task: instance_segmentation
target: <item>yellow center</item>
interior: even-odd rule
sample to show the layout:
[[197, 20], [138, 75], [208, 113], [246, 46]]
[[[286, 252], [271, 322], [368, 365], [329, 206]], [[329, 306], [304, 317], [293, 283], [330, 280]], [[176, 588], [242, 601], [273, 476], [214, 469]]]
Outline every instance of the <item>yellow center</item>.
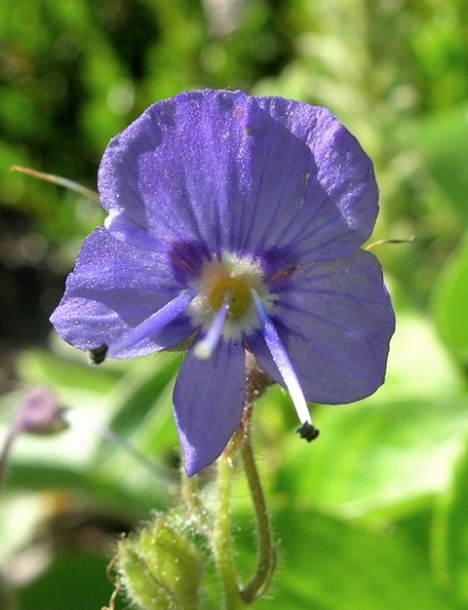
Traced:
[[208, 300], [210, 307], [216, 312], [220, 310], [226, 300], [229, 302], [228, 318], [239, 318], [244, 314], [251, 304], [252, 300], [251, 291], [248, 285], [245, 281], [234, 277], [230, 277], [219, 280], [214, 286], [209, 295]]
[[[223, 253], [220, 258], [207, 261], [203, 266], [201, 274], [193, 283], [193, 288], [197, 293], [190, 305], [188, 310], [195, 328], [202, 327], [205, 334], [209, 332], [213, 325], [222, 325], [220, 331], [225, 340], [233, 339], [238, 341], [259, 327], [259, 322], [254, 303], [254, 292], [259, 296], [268, 313], [274, 312], [275, 306], [273, 298], [263, 280], [263, 270], [259, 262], [247, 257], [241, 257], [232, 253]], [[227, 311], [222, 311], [227, 307]]]

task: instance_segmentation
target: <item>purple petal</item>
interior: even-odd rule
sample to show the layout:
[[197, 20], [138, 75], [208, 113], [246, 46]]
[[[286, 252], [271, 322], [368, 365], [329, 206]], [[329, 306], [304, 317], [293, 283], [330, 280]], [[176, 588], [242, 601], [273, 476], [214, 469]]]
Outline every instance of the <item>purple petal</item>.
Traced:
[[378, 191], [372, 163], [357, 141], [327, 109], [273, 97], [269, 98], [251, 98], [246, 108], [245, 125], [250, 137], [250, 181], [249, 195], [239, 219], [238, 241], [245, 243], [246, 250], [255, 245], [262, 251], [278, 252], [280, 257], [295, 255], [296, 261], [307, 262], [342, 256], [362, 245], [371, 235], [378, 211]]
[[[109, 345], [104, 345], [108, 356], [116, 358], [141, 344], [141, 342], [152, 336], [158, 336], [160, 332], [186, 311], [195, 295], [194, 291], [186, 290], [181, 292], [172, 300], [159, 309], [130, 331]], [[98, 347], [98, 352], [101, 351]]]
[[120, 239], [132, 243], [141, 238], [141, 247], [159, 248], [158, 243], [203, 243], [209, 245], [211, 255], [224, 250], [260, 255], [267, 250], [293, 252], [296, 261], [324, 260], [346, 254], [362, 244], [370, 235], [376, 218], [378, 193], [371, 162], [358, 143], [328, 110], [278, 98], [249, 97], [241, 92], [207, 91], [186, 93], [152, 106], [127, 129], [113, 140], [104, 154], [99, 173], [99, 187], [102, 203], [112, 216], [107, 227]]
[[212, 463], [223, 451], [241, 420], [245, 398], [245, 355], [243, 347], [231, 341], [227, 342], [221, 341], [210, 359], [206, 360], [197, 359], [190, 350], [179, 373], [174, 392], [174, 401], [176, 420], [185, 457], [185, 465], [188, 476], [192, 476]]
[[166, 243], [203, 242], [209, 245], [212, 255], [219, 247], [222, 227], [221, 212], [227, 205], [227, 191], [230, 187], [232, 172], [236, 186], [229, 195], [235, 198], [228, 203], [235, 208], [238, 200], [242, 195], [236, 174], [238, 170], [236, 159], [243, 130], [238, 121], [233, 119], [233, 109], [236, 97], [246, 95], [223, 92], [190, 92], [152, 106], [128, 128], [111, 142], [103, 157], [99, 172], [99, 189], [103, 206], [109, 211], [121, 235], [125, 223], [148, 230], [155, 238]]
[[[129, 332], [151, 316], [179, 294], [185, 287], [175, 280], [172, 262], [167, 254], [158, 254], [145, 250], [140, 250], [114, 239], [105, 229], [101, 228], [94, 232], [85, 242], [79, 255], [74, 272], [67, 279], [65, 295], [50, 320], [62, 338], [72, 345], [85, 351], [95, 348], [104, 343], [110, 344]], [[116, 358], [132, 358], [177, 345], [195, 331], [188, 316], [182, 315], [158, 333], [119, 353]]]
[[[277, 309], [272, 318], [291, 361], [307, 400], [321, 403], [336, 404], [353, 402], [371, 394], [384, 382], [389, 343], [395, 327], [394, 314], [388, 294], [383, 284], [381, 268], [376, 258], [368, 252], [358, 250], [350, 255], [324, 263], [311, 264], [298, 268], [291, 277], [289, 282], [284, 282], [278, 293]], [[262, 335], [258, 332], [247, 338], [260, 366], [279, 383], [284, 385], [279, 372], [271, 357]]]
[[167, 246], [162, 242], [149, 233], [147, 229], [140, 226], [130, 219], [121, 215], [114, 215], [110, 214], [105, 220], [105, 227], [114, 238], [140, 249], [146, 249], [155, 252], [167, 252]]

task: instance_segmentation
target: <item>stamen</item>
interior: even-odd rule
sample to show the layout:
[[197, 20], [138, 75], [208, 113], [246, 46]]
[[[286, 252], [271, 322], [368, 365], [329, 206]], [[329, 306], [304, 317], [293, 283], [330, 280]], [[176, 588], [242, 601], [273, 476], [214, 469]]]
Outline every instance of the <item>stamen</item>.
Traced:
[[319, 435], [319, 430], [312, 425], [308, 422], [304, 422], [300, 427], [295, 430], [300, 436], [303, 439], [307, 440], [308, 443], [316, 439]]
[[[145, 339], [155, 334], [171, 322], [178, 316], [185, 311], [195, 295], [195, 290], [185, 290], [172, 300], [133, 329], [109, 345], [105, 356], [114, 357], [118, 356], [120, 352], [135, 346]], [[104, 361], [103, 357], [100, 362]]]
[[222, 335], [224, 326], [230, 307], [230, 301], [226, 299], [217, 314], [204, 338], [197, 342], [194, 349], [194, 354], [198, 359], [203, 360], [209, 359], [212, 355]]
[[268, 348], [275, 363], [291, 396], [294, 405], [300, 421], [303, 422], [300, 429], [305, 430], [311, 429], [316, 430], [313, 425], [311, 416], [300, 385], [285, 348], [272, 321], [264, 307], [261, 300], [256, 291], [252, 290], [255, 305], [257, 313], [262, 329], [262, 333]]
[[101, 364], [106, 358], [108, 350], [108, 346], [105, 342], [96, 348], [90, 349], [88, 353], [91, 363], [95, 365]]

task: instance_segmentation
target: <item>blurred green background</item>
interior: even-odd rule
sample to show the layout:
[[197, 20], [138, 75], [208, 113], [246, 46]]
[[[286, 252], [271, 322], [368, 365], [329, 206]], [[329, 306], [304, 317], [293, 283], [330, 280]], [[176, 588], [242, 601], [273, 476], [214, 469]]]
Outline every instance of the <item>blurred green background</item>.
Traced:
[[[393, 341], [386, 385], [371, 398], [346, 408], [313, 407], [321, 438], [308, 447], [291, 432], [297, 424], [288, 396], [276, 387], [261, 401], [256, 414], [254, 434], [280, 548], [280, 565], [271, 598], [258, 603], [258, 608], [340, 610], [468, 609], [468, 0], [1, 0], [0, 19], [0, 444], [6, 436], [15, 409], [27, 389], [39, 384], [53, 386], [61, 403], [81, 414], [76, 426], [53, 439], [19, 438], [13, 448], [6, 487], [0, 491], [0, 608], [10, 610], [92, 610], [107, 604], [113, 588], [104, 575], [119, 533], [128, 531], [153, 510], [172, 506], [177, 475], [177, 441], [171, 410], [171, 388], [179, 360], [168, 356], [89, 369], [84, 355], [66, 347], [52, 332], [47, 318], [57, 304], [82, 240], [105, 217], [97, 204], [74, 193], [9, 171], [16, 164], [68, 177], [94, 189], [98, 164], [107, 142], [152, 103], [192, 88], [240, 88], [251, 94], [278, 95], [329, 107], [360, 141], [375, 163], [381, 193], [381, 212], [374, 239], [417, 237], [414, 243], [376, 247], [397, 309], [397, 332]], [[255, 551], [248, 502], [241, 486], [235, 500], [240, 564], [252, 563]], [[152, 462], [152, 470], [101, 436], [99, 426], [110, 426]]]

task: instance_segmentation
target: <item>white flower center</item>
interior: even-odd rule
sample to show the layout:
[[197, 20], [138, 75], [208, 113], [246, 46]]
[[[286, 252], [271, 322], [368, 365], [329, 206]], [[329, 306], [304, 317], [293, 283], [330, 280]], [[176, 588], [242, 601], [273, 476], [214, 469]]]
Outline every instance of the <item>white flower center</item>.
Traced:
[[226, 312], [222, 327], [222, 335], [225, 340], [232, 339], [236, 340], [255, 329], [260, 327], [253, 298], [252, 291], [257, 293], [265, 308], [270, 314], [275, 310], [274, 297], [269, 291], [263, 279], [264, 273], [259, 262], [247, 257], [242, 258], [232, 253], [223, 253], [221, 260], [211, 260], [205, 264], [201, 276], [193, 286], [197, 293], [190, 305], [188, 311], [192, 318], [195, 327], [201, 327], [205, 332], [210, 328], [218, 314], [226, 306]]

